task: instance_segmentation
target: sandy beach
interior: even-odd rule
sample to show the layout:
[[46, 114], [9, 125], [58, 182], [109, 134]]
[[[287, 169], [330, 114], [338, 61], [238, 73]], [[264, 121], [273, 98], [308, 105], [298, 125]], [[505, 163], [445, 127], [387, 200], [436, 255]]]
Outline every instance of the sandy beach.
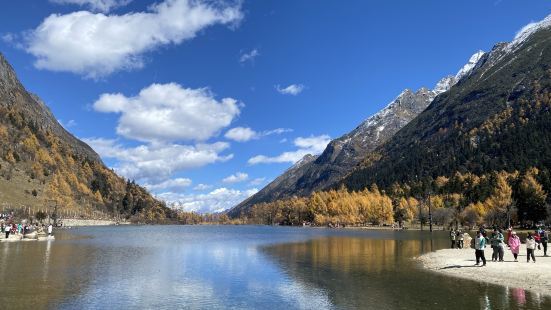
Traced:
[[551, 296], [551, 257], [543, 257], [543, 250], [536, 250], [536, 263], [526, 263], [526, 246], [522, 243], [518, 262], [514, 262], [514, 258], [508, 248], [505, 249], [504, 262], [491, 262], [492, 249], [487, 247], [485, 251], [485, 256], [488, 264], [484, 267], [475, 266], [475, 249], [445, 249], [423, 255], [417, 258], [423, 267], [434, 272], [455, 277], [511, 287], [516, 287], [525, 289], [533, 292]]

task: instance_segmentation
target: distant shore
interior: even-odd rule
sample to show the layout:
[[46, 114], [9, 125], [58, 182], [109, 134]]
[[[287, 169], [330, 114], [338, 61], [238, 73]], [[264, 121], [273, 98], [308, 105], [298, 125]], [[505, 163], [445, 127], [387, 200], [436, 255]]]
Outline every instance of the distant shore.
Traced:
[[492, 248], [486, 248], [485, 255], [488, 264], [484, 267], [475, 266], [475, 260], [474, 249], [445, 249], [429, 253], [416, 258], [425, 269], [444, 275], [516, 288], [520, 288], [547, 296], [551, 296], [551, 256], [543, 257], [543, 250], [536, 250], [536, 263], [526, 263], [526, 246], [522, 243], [517, 263], [515, 262], [511, 253], [506, 247], [505, 252], [505, 262], [491, 262]]
[[[418, 226], [416, 226], [401, 228], [389, 226], [346, 226], [344, 227], [338, 227], [339, 230], [340, 228], [347, 229], [368, 230], [380, 230], [401, 231], [430, 231], [429, 227], [425, 225], [422, 229]], [[435, 225], [433, 228], [434, 233], [435, 232], [440, 231], [446, 231], [440, 226], [436, 227]], [[320, 226], [319, 227], [325, 228], [329, 228], [331, 227], [324, 226]]]
[[104, 220], [84, 219], [62, 219], [63, 227], [70, 227], [91, 226], [107, 226], [121, 224], [130, 224], [130, 222], [117, 222], [113, 220]]

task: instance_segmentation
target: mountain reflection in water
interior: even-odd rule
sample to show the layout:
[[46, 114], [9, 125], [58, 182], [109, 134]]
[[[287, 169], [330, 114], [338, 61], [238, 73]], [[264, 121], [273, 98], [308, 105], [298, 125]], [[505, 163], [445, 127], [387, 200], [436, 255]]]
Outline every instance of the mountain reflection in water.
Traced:
[[435, 232], [432, 236], [427, 232], [405, 231], [332, 230], [328, 229], [255, 226], [130, 226], [126, 227], [92, 227], [56, 232], [56, 241], [49, 242], [0, 243], [0, 309], [272, 309], [435, 309], [551, 309], [551, 300], [522, 290], [444, 277], [420, 269], [412, 257], [449, 246], [446, 232]]

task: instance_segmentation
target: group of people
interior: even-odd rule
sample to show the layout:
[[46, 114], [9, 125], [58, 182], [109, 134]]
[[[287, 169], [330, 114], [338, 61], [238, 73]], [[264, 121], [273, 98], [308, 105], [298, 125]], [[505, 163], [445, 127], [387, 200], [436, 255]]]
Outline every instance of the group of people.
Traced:
[[453, 228], [450, 232], [451, 248], [457, 248], [462, 249], [464, 246], [464, 234], [460, 229], [456, 231]]
[[[34, 224], [34, 225], [19, 223], [20, 224], [10, 223], [4, 224], [4, 222], [3, 222], [1, 223], [0, 224], [0, 228], [1, 232], [5, 233], [5, 238], [8, 239], [10, 234], [19, 235], [23, 234], [23, 237], [27, 234], [39, 229], [38, 224]], [[50, 223], [47, 228], [48, 237], [52, 235], [53, 227]]]
[[[514, 258], [514, 262], [518, 262], [518, 257], [520, 250], [521, 240], [515, 231], [511, 228], [508, 229], [508, 233], [506, 239], [502, 230], [498, 228], [494, 228], [493, 232], [488, 236], [483, 226], [481, 227], [477, 233], [474, 244], [475, 250], [476, 265], [479, 265], [482, 260], [482, 266], [486, 266], [485, 249], [488, 242], [492, 248], [492, 262], [503, 262], [504, 260], [505, 247], [508, 246]], [[542, 255], [547, 256], [547, 245], [549, 238], [549, 233], [542, 226], [533, 233], [528, 232], [525, 240], [527, 255], [527, 263], [531, 260], [535, 263], [536, 262], [535, 255], [536, 248], [539, 249], [543, 248], [544, 254]], [[454, 238], [452, 238], [452, 249], [455, 244]]]

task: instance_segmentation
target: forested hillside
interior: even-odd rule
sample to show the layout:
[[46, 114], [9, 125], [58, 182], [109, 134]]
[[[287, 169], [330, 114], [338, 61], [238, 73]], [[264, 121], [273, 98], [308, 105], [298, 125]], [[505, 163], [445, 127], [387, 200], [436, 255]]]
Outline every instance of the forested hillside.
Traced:
[[545, 171], [551, 167], [551, 104], [550, 100], [551, 84], [551, 30], [545, 29], [536, 33], [514, 51], [508, 51], [510, 44], [498, 44], [491, 53], [483, 58], [472, 75], [435, 100], [427, 109], [383, 146], [366, 157], [361, 168], [350, 175], [343, 183], [353, 190], [375, 182], [386, 188], [395, 182], [412, 182], [444, 175], [450, 176], [456, 172], [481, 174], [499, 170], [514, 171], [524, 171], [533, 166]]
[[0, 53], [0, 202], [5, 210], [25, 208], [29, 208], [33, 211], [49, 209], [56, 205], [58, 212], [72, 211], [76, 214], [91, 214], [94, 210], [113, 216], [120, 216], [140, 221], [162, 221], [174, 219], [176, 214], [161, 202], [153, 198], [145, 189], [130, 181], [121, 178], [103, 164], [98, 155], [87, 145], [73, 136], [60, 125], [48, 108], [38, 97], [27, 92], [18, 80], [14, 70]]

